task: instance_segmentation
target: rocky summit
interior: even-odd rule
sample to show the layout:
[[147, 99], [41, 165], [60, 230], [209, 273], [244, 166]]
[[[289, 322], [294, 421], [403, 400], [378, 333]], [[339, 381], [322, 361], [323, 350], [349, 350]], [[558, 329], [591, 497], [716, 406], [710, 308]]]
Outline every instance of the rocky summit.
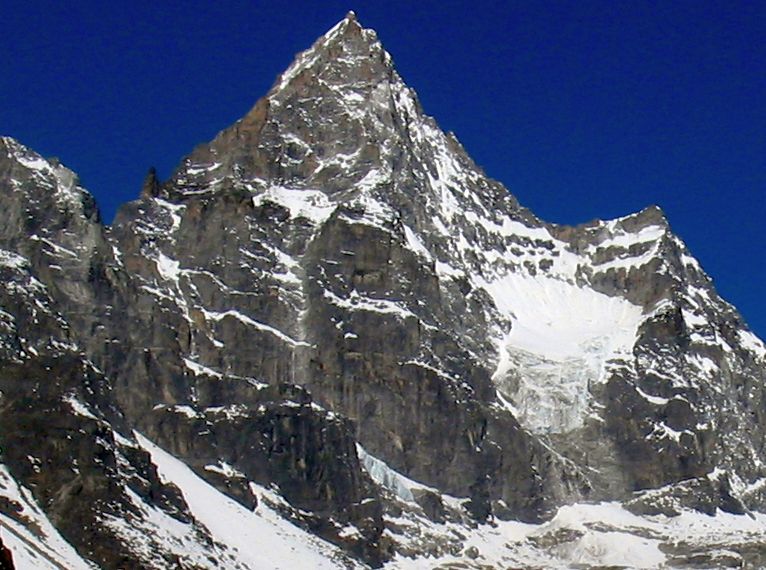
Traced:
[[0, 139], [0, 460], [0, 533], [17, 569], [475, 568], [766, 568], [766, 348], [724, 299], [658, 208], [570, 228], [541, 221], [472, 161], [458, 141], [426, 114], [374, 33], [350, 14], [295, 60], [245, 117], [190, 153], [166, 182], [150, 172], [137, 200], [121, 207], [111, 227], [101, 223], [96, 203], [72, 171], [7, 137]]

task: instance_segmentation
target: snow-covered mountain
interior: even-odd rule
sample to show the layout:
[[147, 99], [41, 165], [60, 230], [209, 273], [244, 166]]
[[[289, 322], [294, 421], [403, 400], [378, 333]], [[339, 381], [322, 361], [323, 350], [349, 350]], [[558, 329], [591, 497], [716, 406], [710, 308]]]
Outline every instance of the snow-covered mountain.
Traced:
[[138, 200], [123, 206], [111, 227], [102, 225], [94, 202], [71, 171], [6, 137], [0, 143], [0, 270], [7, 286], [0, 292], [0, 529], [18, 567], [87, 568], [506, 567], [711, 567], [766, 564], [764, 497], [766, 348], [725, 301], [656, 206], [613, 221], [570, 227], [542, 222], [473, 162], [452, 134], [442, 132], [398, 74], [376, 36], [350, 14], [296, 59], [247, 115], [186, 157], [170, 179], [161, 183], [151, 171]]

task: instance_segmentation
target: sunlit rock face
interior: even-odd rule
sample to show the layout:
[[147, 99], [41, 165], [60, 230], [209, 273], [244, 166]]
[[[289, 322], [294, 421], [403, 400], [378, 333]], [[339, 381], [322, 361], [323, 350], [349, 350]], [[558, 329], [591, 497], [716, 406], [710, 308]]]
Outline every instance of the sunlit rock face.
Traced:
[[[549, 567], [570, 562], [587, 565], [685, 563], [697, 556], [715, 565], [724, 557], [705, 540], [676, 541], [696, 526], [691, 511], [740, 513], [763, 508], [765, 348], [724, 300], [656, 206], [622, 218], [567, 228], [540, 220], [476, 165], [457, 141], [424, 112], [379, 41], [350, 14], [297, 58], [246, 116], [186, 157], [167, 182], [150, 173], [138, 200], [122, 206], [111, 228], [101, 225], [94, 201], [70, 170], [6, 137], [0, 143], [0, 274], [6, 287], [0, 293], [0, 418], [3, 453], [1, 517], [53, 567], [239, 568], [268, 567], [269, 548], [276, 566], [405, 565], [428, 554], [448, 562]], [[757, 566], [760, 554], [730, 539], [726, 555]], [[623, 550], [606, 548], [613, 533], [629, 536]], [[760, 544], [759, 517], [746, 528], [751, 543]], [[681, 517], [683, 524], [642, 520], [641, 516]]]

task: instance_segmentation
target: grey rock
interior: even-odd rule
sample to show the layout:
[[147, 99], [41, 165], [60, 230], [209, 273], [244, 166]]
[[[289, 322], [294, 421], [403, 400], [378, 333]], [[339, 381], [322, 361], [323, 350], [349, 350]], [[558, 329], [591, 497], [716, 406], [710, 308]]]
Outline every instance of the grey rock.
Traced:
[[[742, 513], [764, 507], [766, 352], [733, 307], [725, 303], [657, 206], [616, 220], [569, 227], [545, 223], [520, 205], [503, 186], [485, 176], [452, 134], [442, 132], [401, 78], [374, 33], [349, 15], [297, 59], [247, 115], [187, 156], [167, 182], [150, 170], [137, 201], [122, 206], [111, 228], [102, 226], [95, 203], [72, 172], [6, 137], [0, 141], [0, 277], [7, 286], [0, 294], [0, 435], [11, 475], [29, 487], [49, 518], [82, 555], [106, 568], [204, 565], [143, 536], [154, 559], [141, 559], [125, 537], [99, 522], [107, 515], [129, 523], [142, 520], [144, 506], [193, 527], [196, 544], [207, 544], [214, 559], [228, 560], [208, 531], [195, 523], [179, 490], [161, 481], [149, 457], [130, 435], [135, 429], [182, 460], [215, 488], [253, 510], [263, 504], [249, 483], [275, 488], [286, 504], [282, 515], [374, 567], [394, 555], [455, 554], [464, 538], [438, 536], [431, 525], [458, 521], [467, 528], [496, 520], [548, 521], [560, 506], [579, 501], [624, 501], [635, 513], [671, 515], [685, 509]], [[637, 314], [636, 337], [622, 352], [606, 350], [620, 323], [563, 359], [505, 342], [522, 328], [518, 316], [535, 291], [576, 292]], [[401, 479], [419, 509], [371, 479], [357, 456], [357, 443]], [[542, 550], [578, 540], [583, 532], [564, 529], [534, 537]], [[568, 322], [564, 312], [536, 316], [554, 329]], [[699, 552], [672, 551], [679, 564], [696, 564]], [[412, 540], [400, 517], [410, 520], [423, 536]], [[25, 456], [35, 456], [49, 467], [39, 473]], [[72, 397], [89, 411], [77, 414]]]

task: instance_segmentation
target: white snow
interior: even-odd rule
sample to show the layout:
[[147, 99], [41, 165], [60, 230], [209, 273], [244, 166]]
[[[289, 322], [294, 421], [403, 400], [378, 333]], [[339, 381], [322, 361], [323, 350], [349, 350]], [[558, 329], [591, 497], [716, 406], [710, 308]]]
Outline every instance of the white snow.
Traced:
[[27, 259], [11, 251], [0, 249], [0, 265], [15, 269], [25, 269], [29, 268], [29, 263]]
[[740, 341], [744, 347], [754, 353], [758, 358], [766, 358], [766, 347], [761, 339], [751, 332], [746, 330], [741, 330], [738, 334]]
[[645, 392], [637, 386], [635, 386], [636, 391], [645, 399], [649, 402], [656, 405], [665, 405], [671, 401], [667, 398], [651, 395]]
[[204, 408], [204, 414], [213, 414], [217, 416], [222, 416], [229, 420], [248, 416], [249, 412], [247, 406], [240, 404], [232, 404], [224, 406], [216, 406]]
[[367, 453], [361, 445], [357, 444], [357, 453], [360, 461], [365, 469], [373, 480], [380, 485], [394, 493], [396, 496], [403, 500], [412, 502], [414, 499], [412, 492], [412, 488], [422, 488], [424, 486], [411, 480], [390, 468], [386, 463]]
[[682, 313], [684, 320], [688, 326], [693, 327], [703, 327], [709, 325], [707, 318], [703, 315], [698, 314], [682, 308]]
[[[328, 569], [344, 568], [342, 564], [334, 561], [338, 555], [337, 548], [296, 527], [282, 518], [261, 501], [257, 509], [252, 511], [222, 494], [199, 477], [182, 462], [160, 448], [137, 432], [136, 437], [142, 447], [149, 452], [162, 480], [178, 486], [195, 519], [210, 531], [212, 535], [242, 567], [247, 568], [292, 570], [297, 568]], [[272, 498], [273, 493], [252, 483], [251, 487], [262, 497]]]
[[[662, 528], [662, 523], [652, 523], [631, 514], [614, 502], [593, 505], [579, 504], [561, 508], [553, 520], [539, 526], [511, 521], [495, 521], [494, 526], [483, 525], [473, 530], [455, 526], [455, 531], [467, 535], [462, 553], [457, 555], [445, 555], [439, 558], [422, 557], [414, 559], [399, 557], [386, 567], [402, 570], [423, 569], [452, 565], [460, 567], [468, 562], [466, 551], [470, 548], [476, 549], [477, 559], [467, 567], [477, 563], [489, 568], [504, 568], [529, 567], [562, 570], [589, 565], [622, 567], [636, 569], [657, 569], [665, 563], [666, 557], [659, 547], [660, 541], [653, 538], [643, 538], [629, 532], [637, 529], [651, 531]], [[534, 540], [542, 537], [553, 536], [566, 531], [571, 531], [571, 537], [553, 541], [555, 546], [544, 548], [534, 547]], [[449, 524], [443, 530], [449, 532], [453, 525]]]
[[88, 407], [77, 399], [73, 394], [69, 394], [64, 397], [63, 401], [70, 405], [70, 406], [76, 414], [93, 420], [98, 420], [98, 418], [90, 411]]
[[83, 191], [77, 187], [77, 178], [74, 172], [62, 165], [47, 160], [35, 152], [14, 140], [7, 137], [3, 139], [9, 148], [9, 154], [20, 164], [31, 171], [36, 178], [41, 182], [43, 186], [51, 188], [55, 193], [57, 199], [60, 203], [79, 204], [78, 195]]
[[222, 461], [217, 464], [210, 464], [205, 466], [204, 469], [207, 471], [216, 473], [228, 478], [240, 478], [244, 479], [245, 475], [240, 471], [233, 467], [229, 464]]
[[412, 230], [409, 226], [403, 224], [404, 233], [407, 244], [411, 250], [428, 260], [432, 259], [431, 255], [420, 239]]
[[[585, 534], [577, 540], [564, 543], [554, 549], [555, 554], [563, 561], [573, 564], [590, 564], [604, 566], [625, 566], [633, 568], [659, 568], [665, 561], [665, 556], [659, 548], [659, 540], [641, 537], [622, 531], [624, 527], [642, 528], [646, 526], [645, 521], [629, 513], [613, 502], [596, 505], [575, 505], [562, 508], [551, 522], [542, 527], [547, 530], [565, 527], [579, 530]], [[589, 524], [595, 523], [616, 527], [615, 529], [598, 532], [589, 531]]]
[[61, 255], [75, 259], [79, 259], [79, 255], [75, 252], [58, 244], [47, 238], [41, 237], [37, 235], [31, 235], [29, 240], [40, 241], [50, 248], [49, 254], [57, 255]]
[[394, 301], [382, 299], [375, 299], [361, 295], [355, 290], [350, 293], [346, 298], [342, 298], [327, 290], [323, 292], [324, 298], [333, 304], [348, 310], [357, 311], [365, 311], [383, 314], [390, 314], [395, 315], [402, 319], [411, 318], [418, 318], [414, 313]]
[[51, 166], [48, 161], [37, 155], [31, 154], [27, 156], [19, 154], [15, 157], [19, 163], [32, 170], [41, 170], [46, 172], [51, 170]]
[[177, 283], [180, 275], [181, 274], [179, 262], [168, 257], [160, 251], [157, 254], [156, 264], [158, 272], [164, 280], [171, 281]]
[[[692, 511], [683, 511], [680, 516], [672, 517], [663, 516], [641, 517], [632, 514], [617, 503], [579, 504], [562, 507], [551, 521], [540, 525], [498, 520], [491, 524], [472, 529], [450, 523], [428, 527], [428, 531], [447, 536], [456, 531], [466, 536], [461, 553], [430, 557], [408, 558], [401, 555], [387, 565], [386, 569], [421, 570], [443, 567], [468, 568], [545, 568], [551, 570], [569, 570], [582, 567], [613, 567], [653, 570], [666, 567], [668, 558], [663, 549], [683, 541], [702, 551], [725, 549], [726, 543], [741, 544], [745, 541], [760, 542], [766, 539], [766, 515], [739, 516], [718, 511], [715, 517]], [[476, 549], [477, 558], [471, 561], [465, 552], [470, 548]], [[534, 542], [540, 538], [554, 546], [537, 547]], [[393, 519], [398, 524], [412, 524], [408, 519]]]
[[374, 189], [380, 185], [390, 181], [390, 173], [382, 172], [378, 169], [370, 169], [354, 186], [362, 192]]
[[175, 233], [180, 227], [182, 220], [182, 214], [187, 207], [184, 205], [175, 204], [159, 198], [154, 198], [154, 202], [159, 206], [167, 211], [171, 218], [172, 225], [170, 231], [171, 233]]
[[439, 277], [452, 278], [459, 278], [465, 276], [464, 272], [457, 269], [447, 263], [441, 261], [437, 261], [435, 265], [436, 272]]
[[177, 557], [200, 568], [210, 567], [211, 549], [217, 557], [221, 557], [220, 549], [204, 544], [204, 537], [198, 528], [175, 518], [165, 511], [147, 503], [127, 485], [123, 489], [133, 508], [133, 512], [128, 519], [106, 514], [102, 520], [104, 525], [115, 533], [133, 554], [142, 561], [142, 566], [159, 568], [167, 562], [163, 555], [166, 553]]
[[253, 198], [253, 204], [257, 207], [268, 201], [278, 204], [288, 209], [292, 218], [302, 217], [309, 220], [316, 225], [323, 223], [332, 213], [336, 207], [323, 192], [318, 190], [291, 188], [276, 186], [272, 186]]
[[643, 227], [636, 232], [628, 232], [618, 226], [625, 218], [605, 222], [605, 227], [609, 230], [611, 235], [605, 239], [598, 243], [598, 247], [611, 247], [615, 246], [624, 248], [628, 248], [637, 244], [653, 242], [661, 238], [667, 232], [667, 228], [659, 225], [652, 225]]
[[193, 176], [201, 173], [210, 172], [219, 168], [223, 165], [218, 162], [207, 165], [203, 165], [197, 164], [186, 169], [186, 173]]
[[206, 366], [200, 364], [188, 358], [183, 358], [184, 363], [187, 368], [196, 376], [205, 376], [212, 377], [221, 378], [224, 376], [219, 372], [218, 372], [213, 369]]
[[717, 363], [710, 358], [706, 356], [695, 354], [687, 354], [686, 359], [688, 363], [695, 367], [701, 372], [709, 377], [714, 377], [720, 373], [720, 369]]
[[678, 431], [670, 427], [663, 422], [657, 422], [654, 426], [652, 432], [646, 436], [646, 439], [656, 439], [654, 440], [670, 439], [679, 444], [682, 435], [686, 433], [695, 438], [695, 433], [689, 430]]
[[[168, 408], [175, 413], [182, 414], [188, 418], [193, 419], [201, 416], [199, 413], [191, 407], [187, 405], [175, 405]], [[163, 406], [159, 405], [154, 407], [156, 409]]]
[[233, 309], [223, 312], [218, 312], [202, 310], [207, 320], [220, 321], [227, 317], [235, 319], [247, 325], [268, 333], [293, 346], [310, 346], [308, 343], [294, 339], [276, 328], [264, 323], [255, 320]]
[[[612, 297], [554, 278], [511, 273], [490, 283], [480, 284], [492, 297], [500, 313], [511, 321], [511, 328], [499, 342], [499, 362], [493, 377], [501, 390], [519, 411], [519, 421], [526, 427], [536, 432], [562, 433], [581, 426], [588, 411], [590, 385], [604, 380], [609, 360], [630, 357], [642, 315], [641, 308], [619, 297]], [[518, 387], [513, 394], [509, 387], [509, 374], [517, 374]]]

